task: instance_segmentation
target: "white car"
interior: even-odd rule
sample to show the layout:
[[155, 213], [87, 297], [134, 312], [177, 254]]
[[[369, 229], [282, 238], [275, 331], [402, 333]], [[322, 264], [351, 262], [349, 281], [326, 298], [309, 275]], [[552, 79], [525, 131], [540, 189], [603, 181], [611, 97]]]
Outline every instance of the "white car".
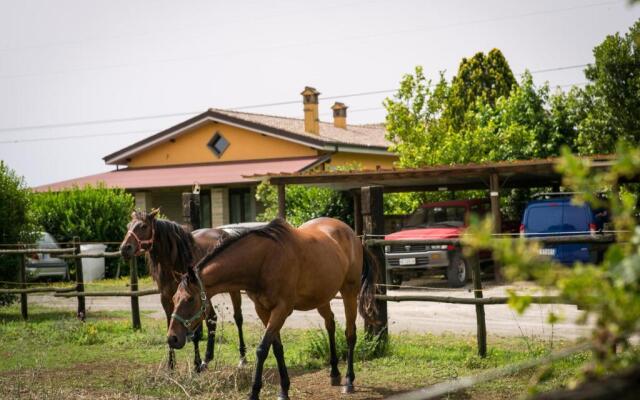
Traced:
[[[45, 253], [32, 253], [27, 256], [26, 271], [27, 279], [30, 280], [56, 278], [64, 280], [69, 280], [69, 270], [68, 265], [64, 260]], [[40, 232], [40, 238], [36, 241], [38, 248], [43, 249], [59, 249], [60, 247], [53, 237], [48, 232]]]

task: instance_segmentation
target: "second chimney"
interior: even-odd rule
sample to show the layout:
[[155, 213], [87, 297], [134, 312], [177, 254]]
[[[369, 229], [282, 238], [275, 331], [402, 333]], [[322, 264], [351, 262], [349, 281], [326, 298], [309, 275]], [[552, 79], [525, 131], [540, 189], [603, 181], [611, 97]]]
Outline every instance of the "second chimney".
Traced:
[[319, 92], [315, 88], [306, 86], [301, 95], [303, 96], [304, 116], [304, 124], [305, 132], [315, 134], [319, 134], [319, 123], [318, 100]]
[[346, 117], [347, 117], [346, 113], [348, 107], [343, 103], [339, 102], [335, 102], [331, 108], [333, 111], [334, 126], [338, 128], [347, 129]]

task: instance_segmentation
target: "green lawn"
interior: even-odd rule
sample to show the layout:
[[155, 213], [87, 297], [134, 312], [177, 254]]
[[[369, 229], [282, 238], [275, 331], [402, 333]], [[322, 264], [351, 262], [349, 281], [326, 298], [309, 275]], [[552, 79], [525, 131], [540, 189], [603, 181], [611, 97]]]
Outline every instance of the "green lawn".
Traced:
[[[261, 331], [258, 326], [246, 325], [246, 339], [249, 350], [250, 366], [237, 369], [237, 338], [233, 324], [220, 324], [215, 358], [207, 372], [196, 374], [191, 366], [193, 352], [190, 344], [177, 353], [178, 368], [169, 374], [166, 370], [165, 322], [143, 316], [143, 331], [132, 332], [129, 312], [90, 313], [86, 323], [77, 322], [72, 312], [30, 306], [30, 321], [24, 322], [19, 319], [19, 306], [0, 308], [0, 398], [220, 398], [244, 399], [249, 391], [254, 349], [259, 340]], [[358, 391], [351, 399], [377, 398], [513, 362], [549, 353], [549, 343], [521, 338], [490, 338], [488, 358], [482, 360], [476, 356], [475, 337], [421, 334], [391, 335], [389, 348], [384, 356], [368, 359], [370, 344], [360, 340], [356, 365], [356, 384]], [[346, 398], [339, 394], [339, 388], [329, 387], [323, 331], [285, 329], [283, 335], [286, 357], [292, 379], [291, 398]], [[514, 399], [526, 394], [533, 377], [544, 376], [543, 388], [557, 387], [570, 381], [589, 356], [581, 354], [542, 370], [531, 370], [451, 396], [451, 398]], [[263, 390], [263, 398], [276, 398], [278, 381], [274, 358], [270, 356], [267, 361], [266, 384]], [[344, 341], [340, 333], [338, 347], [344, 349]], [[555, 342], [554, 349], [571, 343]], [[345, 372], [344, 362], [340, 371]], [[204, 342], [201, 351], [204, 357]]]

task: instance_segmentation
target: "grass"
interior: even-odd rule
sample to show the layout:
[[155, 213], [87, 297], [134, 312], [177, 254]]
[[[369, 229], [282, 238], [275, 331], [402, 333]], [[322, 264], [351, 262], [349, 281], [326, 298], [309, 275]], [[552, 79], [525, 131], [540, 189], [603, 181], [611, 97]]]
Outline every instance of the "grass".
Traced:
[[[261, 336], [260, 327], [246, 324], [245, 335], [249, 351], [249, 367], [235, 368], [238, 360], [236, 329], [232, 324], [220, 324], [216, 344], [216, 357], [206, 372], [196, 375], [191, 365], [193, 354], [191, 344], [177, 352], [178, 366], [174, 372], [166, 372], [165, 322], [143, 315], [143, 330], [135, 332], [131, 329], [129, 312], [92, 312], [86, 323], [77, 322], [73, 313], [30, 305], [30, 321], [24, 322], [19, 319], [19, 306], [0, 308], [0, 398], [196, 398], [245, 398], [249, 391], [253, 367], [253, 351]], [[356, 384], [358, 391], [352, 399], [377, 398], [518, 361], [549, 353], [549, 343], [530, 339], [526, 342], [518, 338], [490, 338], [488, 357], [481, 359], [476, 354], [475, 337], [449, 335], [409, 334], [391, 335], [389, 344], [382, 356], [374, 357], [372, 343], [362, 340], [364, 335], [359, 332], [359, 344], [356, 353]], [[325, 334], [319, 330], [285, 329], [282, 334], [287, 362], [292, 379], [291, 398], [339, 398], [339, 389], [329, 386], [327, 362], [328, 350]], [[532, 379], [543, 378], [542, 389], [564, 386], [576, 375], [580, 365], [589, 359], [588, 354], [580, 354], [554, 364], [550, 368], [527, 371], [456, 394], [450, 398], [515, 399], [526, 393]], [[278, 390], [278, 378], [274, 360], [271, 355], [267, 360], [263, 398], [275, 398]], [[346, 346], [341, 332], [337, 337], [338, 351], [344, 354]], [[571, 343], [555, 342], [554, 349]], [[345, 364], [340, 362], [341, 373], [345, 373]], [[204, 341], [201, 345], [204, 354]]]

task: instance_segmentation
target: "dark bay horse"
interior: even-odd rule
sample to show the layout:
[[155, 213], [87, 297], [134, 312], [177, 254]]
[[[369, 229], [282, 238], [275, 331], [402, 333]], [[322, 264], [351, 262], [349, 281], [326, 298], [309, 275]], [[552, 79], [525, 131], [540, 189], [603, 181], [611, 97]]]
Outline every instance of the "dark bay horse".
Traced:
[[297, 229], [281, 220], [275, 220], [266, 226], [223, 241], [184, 276], [174, 296], [175, 314], [181, 317], [172, 319], [168, 332], [168, 343], [173, 348], [183, 348], [187, 333], [194, 329], [200, 317], [189, 323], [181, 322], [199, 313], [201, 301], [221, 292], [245, 290], [254, 303], [256, 311], [267, 329], [256, 351], [256, 367], [250, 399], [258, 399], [262, 384], [263, 365], [272, 345], [277, 363], [281, 386], [280, 399], [288, 399], [289, 381], [280, 334], [280, 329], [293, 310], [317, 310], [324, 319], [329, 338], [332, 386], [341, 384], [335, 345], [335, 324], [330, 302], [339, 291], [342, 295], [346, 318], [346, 336], [348, 347], [346, 382], [344, 392], [354, 392], [353, 360], [356, 337], [357, 308], [367, 321], [374, 323], [377, 319], [374, 297], [377, 274], [377, 264], [349, 226], [338, 220], [329, 218], [320, 218], [309, 221]]
[[[169, 325], [174, 308], [173, 296], [178, 286], [181, 276], [189, 270], [199, 260], [215, 247], [222, 240], [230, 236], [222, 229], [199, 229], [190, 233], [177, 223], [171, 221], [156, 219], [159, 210], [155, 209], [149, 213], [142, 211], [132, 213], [127, 233], [120, 247], [120, 252], [124, 258], [145, 254], [150, 272], [161, 294], [161, 302]], [[194, 364], [198, 372], [205, 368], [213, 358], [216, 326], [218, 317], [209, 299], [203, 309], [203, 314], [198, 323], [198, 327], [193, 333], [194, 355]], [[241, 297], [238, 290], [230, 293], [234, 311], [234, 319], [238, 329], [240, 358], [240, 363], [244, 365], [246, 349], [243, 336], [242, 326]], [[199, 342], [202, 337], [202, 318], [207, 324], [208, 334], [204, 363], [200, 360]], [[175, 368], [175, 356], [173, 348], [169, 348], [169, 368]]]

